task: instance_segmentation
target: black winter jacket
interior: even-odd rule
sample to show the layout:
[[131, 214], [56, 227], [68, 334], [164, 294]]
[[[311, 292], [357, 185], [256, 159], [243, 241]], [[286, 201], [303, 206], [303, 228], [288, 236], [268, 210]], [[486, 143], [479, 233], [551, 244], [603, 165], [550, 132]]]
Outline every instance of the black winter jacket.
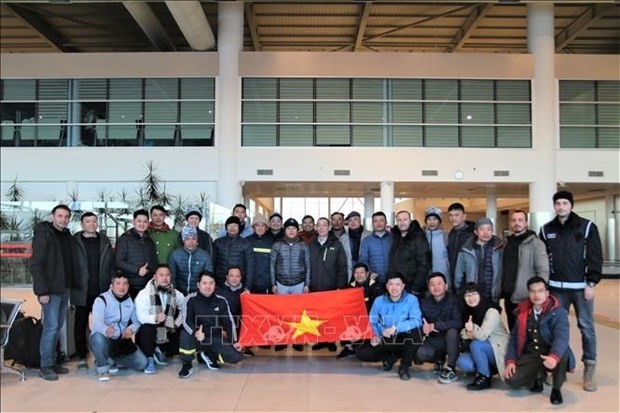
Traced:
[[251, 254], [251, 249], [250, 242], [245, 238], [238, 236], [234, 237], [226, 236], [216, 239], [213, 244], [213, 266], [216, 278], [217, 285], [223, 285], [228, 269], [232, 266], [237, 266], [241, 268], [244, 284], [247, 277], [252, 277]]
[[416, 219], [410, 225], [407, 233], [405, 237], [401, 237], [401, 232], [396, 225], [392, 229], [392, 244], [390, 253], [389, 268], [389, 272], [401, 275], [404, 277], [408, 290], [417, 292], [418, 293], [426, 290], [426, 279], [429, 272], [430, 264], [429, 258], [430, 256], [428, 243], [424, 232]]
[[447, 292], [443, 298], [439, 301], [436, 301], [434, 297], [430, 295], [423, 300], [422, 299], [421, 307], [423, 318], [429, 323], [434, 323], [435, 328], [440, 334], [450, 329], [457, 329], [459, 332], [465, 322], [463, 322], [462, 307], [460, 301], [456, 295]]
[[[112, 277], [116, 272], [114, 253], [109, 239], [104, 233], [98, 233], [99, 247], [99, 291], [96, 295], [103, 293], [109, 289]], [[87, 297], [89, 273], [86, 250], [82, 238], [82, 230], [73, 235], [76, 241], [78, 256], [80, 263], [80, 288], [75, 288], [71, 290], [71, 303], [80, 306], [85, 306]]]
[[309, 245], [311, 277], [310, 291], [314, 292], [327, 291], [345, 288], [348, 280], [348, 271], [347, 260], [343, 245], [336, 238], [328, 238], [322, 246], [317, 239], [313, 240]]
[[308, 246], [298, 239], [292, 244], [285, 240], [281, 240], [274, 243], [272, 247], [270, 262], [270, 273], [272, 288], [278, 282], [286, 286], [292, 286], [303, 283], [309, 288], [311, 280], [310, 257]]
[[[447, 245], [449, 260], [449, 269], [451, 273], [449, 276], [450, 280], [454, 280], [454, 270], [455, 270], [459, 252], [464, 244], [469, 238], [474, 236], [474, 222], [466, 221], [464, 226], [460, 229], [452, 228], [448, 235], [448, 245]], [[454, 282], [449, 282], [448, 285], [454, 285]]]
[[223, 329], [233, 343], [238, 341], [236, 330], [234, 327], [234, 319], [226, 299], [220, 295], [214, 293], [208, 297], [204, 296], [200, 292], [196, 292], [189, 295], [186, 304], [186, 311], [182, 312], [182, 325], [184, 329], [192, 337], [202, 324], [206, 337], [205, 341], [222, 338], [221, 330]]
[[264, 292], [271, 289], [270, 270], [270, 259], [271, 251], [274, 240], [272, 236], [267, 233], [262, 236], [259, 236], [255, 233], [246, 239], [250, 242], [251, 248], [251, 262], [252, 272], [251, 277], [246, 277], [245, 288], [252, 292]]
[[[143, 289], [150, 280], [155, 272], [159, 262], [155, 245], [149, 235], [147, 230], [141, 237], [133, 227], [120, 236], [116, 244], [115, 263], [117, 269], [128, 276], [129, 284], [133, 289], [138, 291]], [[148, 265], [148, 272], [144, 277], [138, 276], [138, 271], [146, 262]]]

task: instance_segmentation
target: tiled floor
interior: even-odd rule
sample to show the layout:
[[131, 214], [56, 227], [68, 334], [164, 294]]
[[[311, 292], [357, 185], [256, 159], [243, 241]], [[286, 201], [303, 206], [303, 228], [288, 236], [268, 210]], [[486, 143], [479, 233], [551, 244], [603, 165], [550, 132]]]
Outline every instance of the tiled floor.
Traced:
[[[67, 364], [72, 371], [57, 382], [46, 382], [37, 377], [37, 370], [28, 370], [26, 382], [19, 382], [16, 376], [2, 374], [1, 393], [1, 411], [77, 411], [94, 412], [119, 411], [174, 411], [317, 412], [339, 411], [344, 412], [450, 411], [520, 412], [560, 410], [574, 412], [620, 412], [619, 358], [620, 338], [618, 329], [620, 280], [606, 280], [598, 287], [596, 304], [599, 360], [598, 367], [599, 390], [593, 394], [581, 390], [581, 364], [563, 388], [564, 404], [560, 407], [551, 406], [548, 401], [549, 387], [541, 394], [531, 394], [528, 390], [510, 391], [496, 378], [492, 389], [482, 392], [467, 392], [464, 387], [472, 378], [462, 378], [449, 386], [437, 383], [429, 365], [413, 368], [412, 380], [404, 383], [397, 378], [396, 369], [386, 374], [377, 365], [360, 363], [354, 359], [338, 360], [329, 351], [277, 354], [267, 350], [258, 350], [257, 357], [245, 359], [240, 366], [227, 367], [215, 372], [195, 364], [195, 374], [185, 381], [176, 377], [181, 365], [176, 358], [156, 375], [123, 371], [107, 383], [98, 383], [94, 369], [84, 372], [75, 372], [75, 362]], [[571, 345], [578, 359], [581, 354], [580, 338], [573, 318], [571, 318]]]

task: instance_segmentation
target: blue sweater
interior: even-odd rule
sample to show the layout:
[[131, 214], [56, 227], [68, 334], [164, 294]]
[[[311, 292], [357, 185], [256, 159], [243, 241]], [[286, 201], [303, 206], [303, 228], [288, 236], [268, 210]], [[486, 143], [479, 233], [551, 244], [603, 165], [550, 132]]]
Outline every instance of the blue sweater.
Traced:
[[375, 336], [381, 337], [384, 330], [395, 325], [398, 333], [403, 333], [422, 326], [422, 315], [418, 300], [414, 295], [403, 291], [401, 298], [397, 301], [392, 301], [387, 293], [376, 298], [370, 311], [370, 320]]

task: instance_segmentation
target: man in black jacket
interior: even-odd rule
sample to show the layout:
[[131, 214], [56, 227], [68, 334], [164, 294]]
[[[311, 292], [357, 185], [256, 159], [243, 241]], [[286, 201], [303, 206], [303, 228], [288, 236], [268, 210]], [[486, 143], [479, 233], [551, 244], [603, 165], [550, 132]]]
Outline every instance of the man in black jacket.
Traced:
[[58, 340], [60, 331], [66, 320], [70, 294], [70, 290], [79, 286], [79, 266], [77, 258], [77, 249], [75, 241], [67, 227], [71, 214], [70, 210], [65, 204], [59, 204], [52, 209], [51, 222], [41, 222], [35, 227], [32, 245], [32, 256], [30, 262], [30, 269], [33, 281], [33, 291], [42, 307], [43, 321], [43, 329], [39, 345], [40, 357], [40, 377], [46, 380], [58, 380], [58, 374], [66, 374], [70, 371], [56, 363], [56, 344]]
[[592, 222], [579, 216], [573, 212], [573, 195], [568, 191], [558, 191], [553, 195], [554, 209], [557, 216], [541, 228], [540, 237], [546, 244], [550, 262], [550, 271], [549, 284], [551, 293], [557, 298], [561, 306], [568, 311], [571, 304], [574, 308], [582, 338], [583, 348], [582, 360], [584, 364], [583, 387], [585, 391], [597, 391], [597, 385], [595, 376], [596, 356], [596, 339], [594, 321], [594, 305], [595, 287], [601, 278], [602, 266], [602, 246], [597, 226]]
[[270, 267], [270, 261], [271, 249], [274, 242], [273, 238], [268, 232], [268, 223], [265, 217], [261, 214], [257, 214], [252, 221], [252, 225], [254, 232], [251, 236], [247, 238], [251, 246], [251, 267], [253, 270], [249, 276], [246, 276], [245, 289], [251, 293], [267, 294], [271, 293]]
[[422, 299], [426, 290], [426, 278], [429, 272], [430, 265], [429, 260], [429, 246], [424, 233], [417, 220], [412, 220], [409, 211], [401, 211], [396, 214], [396, 220], [397, 226], [392, 228], [393, 239], [390, 254], [389, 265], [390, 273], [402, 275], [405, 280], [407, 291], [412, 293], [420, 299]]
[[216, 239], [213, 245], [213, 267], [218, 285], [223, 285], [226, 280], [226, 275], [229, 268], [235, 266], [241, 268], [244, 277], [248, 277], [253, 270], [251, 266], [251, 245], [248, 239], [240, 236], [241, 220], [235, 216], [231, 216], [225, 221], [226, 232], [225, 236]]
[[459, 253], [463, 245], [469, 238], [474, 237], [474, 222], [466, 220], [467, 216], [463, 205], [457, 202], [450, 205], [448, 209], [449, 218], [452, 228], [448, 236], [448, 245], [447, 245], [449, 260], [449, 266], [450, 274], [447, 274], [448, 290], [455, 293], [454, 286], [454, 273]]
[[116, 253], [115, 262], [117, 269], [121, 271], [127, 275], [130, 285], [130, 295], [134, 300], [140, 290], [142, 290], [151, 279], [158, 266], [158, 258], [155, 245], [148, 233], [149, 218], [148, 211], [141, 209], [134, 212], [133, 217], [133, 227], [120, 236], [116, 244]]
[[86, 212], [80, 217], [82, 230], [73, 235], [77, 245], [77, 255], [80, 262], [80, 287], [71, 290], [71, 303], [76, 306], [74, 334], [76, 351], [78, 358], [78, 369], [88, 369], [87, 357], [88, 353], [88, 322], [94, 301], [99, 295], [108, 290], [112, 279], [116, 272], [113, 250], [110, 241], [106, 235], [97, 231], [98, 227], [98, 218], [93, 212]]

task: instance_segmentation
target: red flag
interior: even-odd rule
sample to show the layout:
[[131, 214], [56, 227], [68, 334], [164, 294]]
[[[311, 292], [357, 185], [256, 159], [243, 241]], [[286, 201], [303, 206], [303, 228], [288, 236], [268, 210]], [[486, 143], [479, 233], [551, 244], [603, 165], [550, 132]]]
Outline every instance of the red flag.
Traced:
[[352, 288], [342, 290], [296, 295], [241, 294], [242, 320], [239, 344], [245, 347], [257, 345], [292, 344], [327, 342], [336, 342], [342, 340], [354, 341], [372, 337], [372, 330], [369, 325], [362, 288]]

